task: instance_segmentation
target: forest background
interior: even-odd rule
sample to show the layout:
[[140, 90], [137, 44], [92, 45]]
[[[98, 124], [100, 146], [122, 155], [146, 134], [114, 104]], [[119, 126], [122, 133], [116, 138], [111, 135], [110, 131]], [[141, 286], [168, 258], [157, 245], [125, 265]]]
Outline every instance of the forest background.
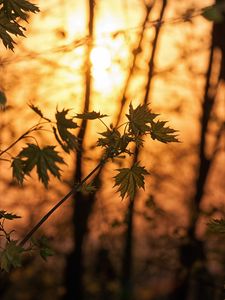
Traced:
[[[224, 243], [220, 236], [209, 234], [205, 228], [209, 219], [224, 217], [224, 176], [222, 140], [224, 108], [225, 48], [224, 11], [211, 11], [205, 19], [202, 8], [214, 4], [210, 1], [192, 1], [187, 4], [183, 1], [83, 1], [51, 1], [38, 1], [41, 12], [31, 18], [26, 34], [28, 38], [18, 40], [13, 54], [1, 47], [0, 69], [0, 88], [7, 97], [6, 109], [1, 111], [1, 150], [33, 125], [35, 116], [26, 104], [31, 102], [41, 108], [49, 117], [54, 116], [55, 109], [72, 108], [71, 114], [81, 113], [85, 110], [94, 110], [111, 116], [110, 122], [117, 124], [124, 121], [123, 117], [131, 101], [135, 105], [150, 102], [151, 109], [167, 119], [172, 128], [179, 129], [180, 144], [167, 144], [148, 140], [147, 146], [137, 154], [137, 159], [141, 160], [150, 174], [146, 180], [145, 190], [138, 192], [135, 198], [121, 200], [112, 185], [112, 177], [116, 168], [130, 166], [130, 160], [107, 164], [95, 178], [98, 190], [91, 194], [78, 191], [74, 196], [74, 201], [69, 201], [44, 225], [40, 234], [49, 235], [56, 253], [44, 264], [39, 257], [27, 257], [23, 267], [3, 276], [0, 282], [2, 299], [102, 299], [199, 299], [200, 295], [207, 299], [223, 299], [224, 261]], [[81, 121], [81, 129], [78, 135], [82, 141], [82, 153], [66, 154], [62, 182], [52, 179], [47, 190], [36, 179], [35, 174], [26, 180], [21, 189], [12, 178], [8, 162], [1, 160], [0, 184], [2, 208], [22, 216], [16, 223], [16, 235], [21, 236], [61, 197], [65, 194], [75, 181], [86, 175], [100, 158], [95, 142], [96, 134], [104, 128], [96, 123]], [[41, 144], [50, 143], [52, 135], [37, 133]], [[13, 148], [12, 155], [16, 155], [24, 144], [20, 143]]]

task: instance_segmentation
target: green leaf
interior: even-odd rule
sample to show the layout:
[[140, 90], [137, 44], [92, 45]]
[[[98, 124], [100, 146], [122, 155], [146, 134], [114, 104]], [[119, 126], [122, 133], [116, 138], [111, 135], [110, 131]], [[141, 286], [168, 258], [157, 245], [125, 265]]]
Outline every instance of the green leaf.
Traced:
[[12, 175], [15, 180], [20, 184], [18, 185], [22, 185], [23, 184], [24, 176], [25, 176], [24, 169], [24, 164], [23, 160], [18, 157], [15, 157], [13, 160], [11, 165], [12, 169]]
[[53, 256], [54, 254], [54, 250], [52, 249], [51, 248], [49, 244], [49, 239], [47, 237], [43, 236], [38, 239], [36, 239], [32, 238], [31, 240], [32, 244], [36, 247], [39, 252], [40, 256], [46, 261], [49, 256]]
[[57, 111], [55, 115], [57, 123], [57, 125], [58, 135], [55, 128], [54, 132], [55, 136], [60, 145], [62, 146], [63, 150], [69, 153], [71, 149], [72, 150], [79, 150], [79, 146], [78, 139], [75, 135], [70, 132], [69, 129], [74, 129], [78, 127], [77, 123], [73, 122], [73, 118], [68, 118], [66, 117], [69, 111], [67, 108], [67, 110], [63, 109], [62, 111]]
[[103, 118], [108, 116], [103, 114], [100, 114], [100, 112], [91, 111], [93, 112], [88, 112], [81, 114], [77, 114], [76, 117], [77, 118], [85, 120], [91, 120]]
[[49, 172], [54, 176], [60, 179], [60, 169], [57, 164], [63, 164], [64, 160], [60, 157], [58, 153], [55, 149], [55, 146], [46, 146], [41, 149], [40, 147], [34, 144], [27, 144], [28, 146], [27, 147], [22, 149], [18, 156], [23, 162], [23, 170], [24, 174], [29, 175], [29, 174], [33, 169], [36, 166], [39, 179], [47, 188], [49, 180], [48, 172]]
[[135, 163], [131, 168], [125, 168], [117, 169], [118, 173], [114, 178], [115, 178], [115, 183], [114, 187], [119, 185], [119, 187], [117, 191], [118, 193], [119, 191], [122, 198], [123, 199], [126, 195], [131, 197], [131, 199], [133, 199], [135, 195], [137, 188], [143, 188], [144, 190], [144, 175], [145, 175], [149, 174], [145, 168], [139, 165], [139, 163]]
[[154, 122], [155, 121], [151, 122], [151, 126], [150, 133], [153, 140], [157, 139], [159, 141], [164, 143], [175, 142], [179, 142], [179, 140], [177, 138], [177, 130], [175, 130], [169, 127], [167, 127], [164, 125], [168, 122], [164, 121], [160, 121]]
[[132, 139], [128, 134], [121, 135], [119, 131], [115, 128], [111, 128], [113, 129], [106, 129], [108, 130], [99, 134], [102, 136], [103, 136], [103, 138], [99, 138], [97, 142], [97, 146], [101, 146], [101, 147], [105, 148], [106, 151], [108, 156], [111, 157], [112, 157], [116, 156], [122, 152], [126, 153], [130, 153], [129, 150], [126, 149], [130, 141], [131, 143]]
[[7, 100], [6, 96], [4, 92], [0, 90], [0, 110], [5, 108]]
[[214, 219], [212, 220], [207, 224], [208, 228], [209, 231], [215, 233], [223, 233], [224, 235], [225, 231], [225, 219]]
[[133, 133], [134, 135], [145, 134], [147, 130], [148, 132], [149, 130], [149, 126], [148, 124], [153, 121], [154, 118], [158, 116], [158, 114], [155, 114], [150, 111], [147, 104], [137, 106], [134, 110], [132, 104], [130, 104], [129, 109], [129, 114], [126, 114], [127, 117], [129, 121], [129, 131]]
[[202, 16], [206, 19], [210, 21], [215, 21], [213, 22], [219, 23], [223, 22], [224, 18], [223, 13], [224, 10], [225, 12], [225, 7], [223, 7], [219, 5], [214, 5], [212, 6], [207, 8], [202, 12]]
[[96, 187], [91, 184], [93, 183], [88, 184], [84, 183], [81, 187], [76, 190], [79, 191], [80, 191], [88, 193], [92, 193], [96, 191]]
[[9, 213], [3, 210], [1, 211], [0, 212], [0, 219], [4, 218], [3, 219], [11, 220], [19, 218], [21, 218], [21, 217], [12, 213]]
[[21, 267], [22, 256], [23, 248], [16, 244], [16, 241], [8, 241], [6, 245], [4, 250], [0, 253], [0, 265], [1, 269], [7, 271], [5, 272], [9, 272], [11, 268], [12, 267], [16, 268], [17, 267]]

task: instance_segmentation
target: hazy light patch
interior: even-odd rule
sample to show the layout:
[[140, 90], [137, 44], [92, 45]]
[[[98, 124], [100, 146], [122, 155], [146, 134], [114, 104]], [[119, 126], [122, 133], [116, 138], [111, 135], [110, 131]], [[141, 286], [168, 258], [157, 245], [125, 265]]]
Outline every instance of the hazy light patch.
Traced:
[[90, 55], [90, 59], [94, 69], [104, 70], [108, 69], [111, 65], [112, 63], [112, 59], [110, 51], [106, 48], [104, 47], [98, 46], [93, 48]]

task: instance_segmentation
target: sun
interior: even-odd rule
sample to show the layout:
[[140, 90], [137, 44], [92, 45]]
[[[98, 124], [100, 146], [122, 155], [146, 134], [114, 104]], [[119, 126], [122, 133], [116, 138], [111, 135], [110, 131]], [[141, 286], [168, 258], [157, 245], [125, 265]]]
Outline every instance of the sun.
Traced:
[[111, 55], [110, 50], [105, 47], [99, 46], [97, 46], [93, 48], [90, 55], [90, 58], [93, 68], [99, 70], [106, 70], [110, 67], [112, 63], [112, 59]]

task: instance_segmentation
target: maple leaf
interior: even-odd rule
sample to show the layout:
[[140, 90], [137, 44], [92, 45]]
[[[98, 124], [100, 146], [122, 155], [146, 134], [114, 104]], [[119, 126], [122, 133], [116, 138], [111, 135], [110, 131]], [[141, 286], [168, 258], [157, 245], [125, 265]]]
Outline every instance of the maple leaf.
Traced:
[[150, 133], [153, 140], [157, 139], [159, 141], [164, 143], [175, 142], [179, 142], [179, 140], [177, 138], [177, 130], [171, 129], [173, 128], [167, 127], [165, 126], [167, 122], [168, 121], [160, 121], [154, 122], [155, 121], [151, 122], [151, 128]]
[[11, 34], [15, 35], [24, 36], [22, 29], [22, 27], [16, 23], [8, 19], [2, 11], [0, 9], [0, 38], [2, 41], [5, 47], [10, 49], [13, 50], [15, 42], [11, 36], [9, 35]]
[[210, 21], [214, 21], [215, 23], [219, 23], [223, 22], [224, 18], [223, 12], [224, 14], [225, 10], [225, 3], [221, 2], [222, 3], [218, 3], [218, 5], [213, 5], [205, 8], [202, 13], [201, 15], [206, 19]]
[[131, 197], [131, 199], [133, 199], [135, 195], [137, 188], [143, 188], [144, 190], [144, 183], [145, 185], [144, 179], [144, 175], [145, 175], [149, 174], [145, 168], [139, 165], [139, 163], [135, 163], [131, 168], [125, 168], [117, 169], [118, 173], [114, 178], [115, 178], [115, 183], [114, 187], [119, 185], [119, 187], [117, 191], [118, 193], [119, 191], [122, 198], [123, 199], [126, 195]]
[[36, 106], [31, 103], [27, 105], [38, 115], [43, 119], [48, 120], [46, 121], [51, 122], [51, 120], [45, 117], [42, 112], [39, 108], [39, 107]]
[[19, 17], [24, 20], [27, 21], [28, 15], [29, 12], [36, 13], [40, 11], [38, 7], [30, 2], [26, 0], [6, 0], [8, 1], [3, 1], [3, 9], [6, 13], [8, 18], [13, 20]]
[[36, 247], [39, 252], [40, 256], [46, 261], [49, 256], [53, 256], [54, 254], [54, 250], [52, 249], [51, 248], [49, 244], [49, 239], [47, 237], [43, 236], [39, 237], [41, 238], [36, 239], [32, 238], [31, 240], [32, 244]]
[[149, 129], [150, 128], [148, 124], [149, 123], [156, 117], [159, 115], [151, 112], [146, 104], [137, 106], [135, 109], [133, 108], [132, 104], [130, 104], [129, 109], [129, 114], [126, 114], [127, 117], [129, 121], [129, 131], [133, 133], [134, 135], [145, 134]]
[[0, 9], [0, 38], [2, 41], [5, 47], [10, 49], [13, 50], [14, 48], [14, 44], [16, 44], [11, 35], [14, 35], [25, 36], [23, 32], [23, 31], [27, 30], [24, 27], [18, 24], [17, 19], [20, 18], [26, 21], [28, 17], [28, 13], [34, 13], [39, 12], [39, 8], [35, 5], [26, 0], [8, 0], [6, 1], [1, 1], [0, 4], [2, 6]]
[[103, 136], [103, 138], [99, 138], [97, 142], [97, 145], [105, 148], [109, 156], [114, 156], [122, 152], [129, 153], [129, 152], [130, 151], [126, 150], [127, 146], [132, 139], [127, 134], [121, 135], [119, 131], [117, 129], [113, 128], [111, 129], [106, 129], [108, 130], [99, 134], [102, 136]]
[[1, 269], [7, 271], [5, 272], [9, 272], [11, 267], [20, 267], [21, 265], [23, 248], [16, 244], [16, 241], [8, 241], [4, 249], [0, 254], [0, 265]]
[[18, 185], [22, 185], [24, 178], [25, 175], [24, 170], [24, 164], [23, 159], [22, 161], [19, 157], [15, 157], [12, 162], [11, 164], [12, 170], [12, 175], [15, 180], [20, 184]]
[[99, 113], [101, 112], [97, 112], [93, 111], [92, 112], [88, 112], [81, 114], [77, 114], [76, 117], [77, 118], [85, 120], [91, 120], [103, 118], [108, 116], [107, 115], [101, 114]]
[[12, 213], [9, 213], [4, 210], [3, 210], [1, 211], [0, 212], [0, 219], [4, 219], [11, 220], [18, 218], [22, 218], [21, 217]]
[[40, 147], [34, 144], [27, 144], [28, 146], [27, 147], [22, 149], [18, 156], [18, 158], [22, 160], [23, 165], [22, 169], [24, 173], [24, 175], [29, 175], [29, 174], [33, 169], [36, 165], [39, 181], [40, 179], [47, 188], [49, 180], [48, 172], [49, 172], [54, 176], [60, 179], [60, 169], [57, 164], [63, 164], [64, 160], [59, 156], [57, 151], [55, 150], [55, 146], [47, 146], [41, 149]]
[[96, 191], [97, 190], [95, 186], [91, 183], [89, 184], [84, 183], [83, 185], [78, 188], [77, 187], [77, 191], [85, 192], [88, 193], [92, 193]]
[[61, 111], [57, 111], [55, 115], [57, 123], [57, 125], [58, 135], [55, 128], [53, 128], [54, 133], [57, 140], [64, 150], [65, 151], [69, 153], [70, 150], [75, 150], [73, 149], [79, 150], [79, 145], [77, 137], [71, 133], [68, 129], [74, 129], [78, 127], [77, 123], [73, 122], [73, 118], [66, 118], [67, 113], [68, 115], [69, 109], [64, 109]]

